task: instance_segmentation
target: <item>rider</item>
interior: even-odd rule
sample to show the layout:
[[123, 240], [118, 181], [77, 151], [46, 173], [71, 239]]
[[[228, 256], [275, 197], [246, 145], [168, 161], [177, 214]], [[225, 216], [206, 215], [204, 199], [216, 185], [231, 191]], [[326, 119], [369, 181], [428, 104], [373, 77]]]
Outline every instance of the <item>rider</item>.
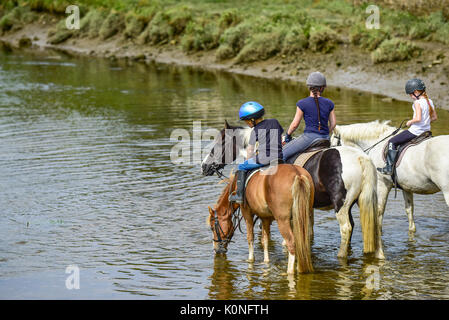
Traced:
[[[310, 92], [310, 96], [297, 102], [297, 107], [295, 116], [289, 128], [286, 133], [285, 140], [286, 144], [283, 149], [284, 161], [292, 156], [305, 150], [313, 143], [317, 140], [324, 139], [330, 140], [330, 134], [336, 125], [336, 118], [334, 110], [334, 104], [331, 100], [321, 96], [326, 86], [326, 78], [321, 72], [313, 72], [308, 77], [306, 83]], [[304, 132], [300, 137], [292, 141], [291, 135], [298, 127], [303, 117], [306, 125]]]
[[237, 188], [236, 193], [231, 195], [229, 199], [232, 202], [243, 203], [244, 193], [244, 187], [247, 171], [267, 165], [274, 160], [282, 160], [282, 142], [281, 137], [284, 130], [276, 119], [264, 119], [263, 117], [265, 110], [262, 105], [253, 101], [244, 103], [240, 108], [239, 115], [240, 120], [244, 120], [249, 127], [254, 128], [252, 129], [247, 150], [247, 160], [240, 164], [236, 173], [237, 181]]
[[383, 168], [377, 168], [379, 172], [390, 176], [393, 172], [393, 167], [398, 151], [398, 146], [405, 143], [427, 131], [430, 131], [430, 122], [437, 120], [437, 114], [432, 100], [428, 98], [426, 91], [426, 87], [423, 81], [415, 78], [415, 79], [408, 80], [405, 86], [405, 91], [414, 101], [412, 107], [414, 112], [413, 119], [409, 120], [406, 125], [410, 128], [401, 132], [389, 140], [388, 145], [388, 152], [386, 158], [386, 166]]

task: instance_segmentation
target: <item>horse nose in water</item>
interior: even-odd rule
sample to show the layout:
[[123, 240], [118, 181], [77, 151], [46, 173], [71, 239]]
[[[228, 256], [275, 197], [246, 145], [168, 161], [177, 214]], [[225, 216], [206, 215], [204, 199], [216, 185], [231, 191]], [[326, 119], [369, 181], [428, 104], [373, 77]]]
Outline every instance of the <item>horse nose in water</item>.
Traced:
[[223, 254], [227, 253], [227, 248], [224, 248], [226, 247], [220, 245], [219, 247], [215, 249], [215, 253], [218, 254]]

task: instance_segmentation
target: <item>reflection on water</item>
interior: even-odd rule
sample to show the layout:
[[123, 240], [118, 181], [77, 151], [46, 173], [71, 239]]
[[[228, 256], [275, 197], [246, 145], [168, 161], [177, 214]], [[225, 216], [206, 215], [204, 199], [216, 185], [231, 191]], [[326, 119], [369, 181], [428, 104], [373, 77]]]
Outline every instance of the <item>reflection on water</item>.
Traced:
[[[210, 230], [205, 223], [207, 207], [215, 202], [223, 186], [216, 177], [201, 177], [199, 165], [174, 165], [170, 162], [171, 132], [176, 128], [187, 129], [193, 138], [192, 121], [201, 121], [202, 130], [222, 127], [225, 118], [236, 124], [237, 111], [242, 102], [255, 99], [265, 105], [269, 117], [276, 117], [286, 129], [294, 114], [296, 101], [307, 94], [306, 88], [296, 84], [155, 64], [148, 65], [106, 60], [72, 59], [53, 52], [32, 55], [20, 52], [0, 54], [0, 206], [2, 210], [0, 217], [0, 298], [124, 298], [183, 299], [332, 299], [449, 298], [448, 281], [449, 268], [447, 207], [441, 194], [415, 197], [417, 233], [410, 236], [402, 197], [390, 197], [384, 220], [384, 244], [387, 261], [382, 263], [363, 255], [357, 207], [353, 208], [355, 227], [349, 261], [339, 261], [336, 257], [340, 240], [339, 229], [333, 212], [316, 211], [313, 253], [314, 273], [286, 277], [287, 255], [274, 222], [270, 246], [270, 263], [264, 263], [259, 231], [256, 235], [255, 262], [248, 264], [246, 236], [237, 232], [226, 256], [213, 255]], [[411, 115], [411, 103], [394, 101], [366, 93], [330, 88], [325, 94], [336, 102], [336, 112], [340, 124], [390, 118], [395, 126]], [[77, 291], [65, 289], [66, 267], [74, 264], [80, 267], [81, 289]], [[439, 110], [439, 120], [433, 127], [434, 134], [446, 134], [449, 112]], [[372, 288], [373, 269], [376, 273], [378, 287]]]

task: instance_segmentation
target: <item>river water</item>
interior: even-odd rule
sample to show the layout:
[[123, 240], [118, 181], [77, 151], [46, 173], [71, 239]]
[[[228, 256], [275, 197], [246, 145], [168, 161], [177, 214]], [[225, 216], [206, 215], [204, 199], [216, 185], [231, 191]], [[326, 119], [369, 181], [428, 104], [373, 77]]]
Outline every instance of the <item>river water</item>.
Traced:
[[[346, 262], [337, 259], [340, 236], [334, 212], [316, 210], [313, 250], [314, 273], [286, 278], [287, 256], [275, 222], [270, 246], [271, 263], [264, 263], [259, 229], [256, 233], [255, 263], [248, 263], [246, 235], [237, 232], [226, 256], [215, 256], [212, 248], [211, 233], [205, 222], [208, 213], [207, 206], [214, 204], [223, 187], [216, 177], [201, 177], [199, 161], [181, 165], [170, 162], [170, 151], [175, 143], [170, 137], [174, 129], [186, 129], [194, 143], [208, 144], [200, 135], [208, 129], [221, 128], [225, 119], [237, 125], [238, 107], [245, 101], [256, 100], [266, 106], [268, 116], [277, 118], [286, 129], [294, 115], [296, 101], [307, 94], [306, 89], [298, 84], [166, 65], [120, 62], [98, 59], [68, 57], [56, 52], [31, 53], [2, 52], [0, 59], [0, 299], [357, 299], [449, 299], [448, 209], [441, 193], [427, 196], [415, 195], [417, 233], [410, 235], [400, 190], [397, 199], [391, 192], [384, 219], [384, 248], [387, 259], [383, 263], [363, 255], [361, 233], [357, 205], [353, 210], [355, 225], [350, 256]], [[392, 101], [377, 95], [329, 87], [325, 95], [335, 101], [338, 122], [344, 124], [390, 118], [395, 126], [411, 115], [411, 102]], [[433, 125], [433, 134], [448, 134], [449, 112], [439, 110], [439, 121]]]

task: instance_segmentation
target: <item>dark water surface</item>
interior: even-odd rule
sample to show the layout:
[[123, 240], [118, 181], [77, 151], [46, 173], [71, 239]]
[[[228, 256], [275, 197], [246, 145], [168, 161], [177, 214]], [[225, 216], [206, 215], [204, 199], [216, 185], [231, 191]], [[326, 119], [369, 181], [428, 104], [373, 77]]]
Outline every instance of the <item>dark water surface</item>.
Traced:
[[[32, 55], [18, 52], [0, 54], [0, 298], [39, 298], [134, 299], [138, 298], [171, 299], [449, 299], [449, 229], [448, 210], [441, 193], [428, 196], [415, 196], [416, 234], [408, 235], [408, 223], [400, 190], [396, 200], [391, 193], [384, 219], [384, 249], [388, 260], [380, 262], [363, 255], [358, 209], [354, 207], [355, 228], [351, 254], [346, 264], [336, 258], [340, 239], [338, 224], [332, 211], [316, 211], [313, 261], [316, 273], [286, 278], [287, 256], [275, 223], [270, 247], [271, 263], [264, 264], [259, 229], [256, 233], [255, 263], [247, 263], [246, 234], [237, 233], [227, 255], [214, 257], [211, 234], [205, 223], [208, 205], [213, 205], [223, 188], [216, 177], [201, 177], [199, 163], [176, 165], [170, 161], [170, 152], [175, 142], [169, 139], [174, 129], [185, 129], [198, 142], [203, 130], [221, 127], [225, 118], [235, 125], [239, 107], [244, 101], [257, 100], [267, 107], [269, 117], [276, 117], [286, 129], [295, 113], [295, 102], [307, 94], [306, 89], [296, 84], [164, 65], [127, 64], [86, 58], [72, 59], [53, 52]], [[338, 122], [344, 124], [390, 118], [395, 125], [412, 116], [411, 102], [392, 101], [373, 94], [329, 88], [325, 95], [335, 101]], [[76, 265], [79, 269], [80, 289], [66, 289], [66, 267]], [[439, 110], [439, 121], [432, 127], [434, 134], [448, 134], [449, 112]], [[201, 121], [201, 129], [193, 129], [193, 121]]]

